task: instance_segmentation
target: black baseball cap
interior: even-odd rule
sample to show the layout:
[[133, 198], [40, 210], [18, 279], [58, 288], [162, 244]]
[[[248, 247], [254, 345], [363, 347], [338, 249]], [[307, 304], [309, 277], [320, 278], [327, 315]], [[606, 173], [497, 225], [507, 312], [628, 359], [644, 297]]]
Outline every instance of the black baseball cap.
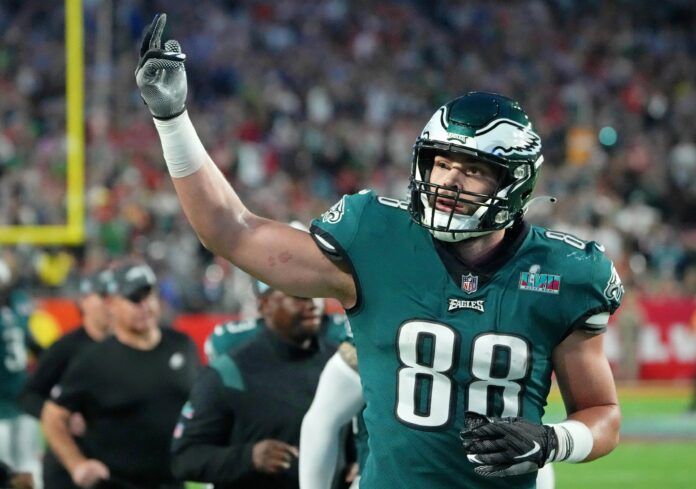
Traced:
[[80, 280], [79, 291], [81, 295], [97, 294], [103, 296], [109, 294], [110, 285], [113, 280], [113, 272], [110, 270], [102, 270], [84, 277]]
[[113, 278], [109, 286], [109, 293], [121, 296], [133, 302], [139, 302], [148, 295], [157, 282], [155, 274], [151, 267], [144, 263], [129, 263], [118, 267], [113, 272]]

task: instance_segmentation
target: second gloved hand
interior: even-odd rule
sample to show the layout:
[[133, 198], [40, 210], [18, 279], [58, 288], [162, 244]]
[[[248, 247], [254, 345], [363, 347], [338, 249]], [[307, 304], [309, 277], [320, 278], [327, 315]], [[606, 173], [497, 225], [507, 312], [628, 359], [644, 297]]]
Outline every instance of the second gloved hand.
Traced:
[[467, 412], [465, 416], [465, 427], [460, 434], [468, 459], [477, 466], [473, 469], [480, 475], [498, 477], [518, 475], [536, 471], [548, 461], [552, 461], [558, 446], [557, 437], [553, 427], [532, 423], [520, 417], [498, 418], [489, 418], [476, 413]]

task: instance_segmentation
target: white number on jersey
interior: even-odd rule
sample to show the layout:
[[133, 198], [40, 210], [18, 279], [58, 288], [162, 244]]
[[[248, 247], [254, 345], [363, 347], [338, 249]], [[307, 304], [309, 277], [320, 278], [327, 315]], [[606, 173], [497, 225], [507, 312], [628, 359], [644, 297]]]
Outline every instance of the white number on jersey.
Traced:
[[[435, 429], [446, 426], [453, 416], [456, 397], [456, 384], [452, 378], [455, 359], [459, 349], [459, 336], [456, 331], [447, 325], [421, 320], [405, 322], [399, 329], [397, 339], [397, 354], [401, 365], [397, 372], [397, 385], [396, 416], [402, 423], [420, 428]], [[520, 397], [523, 382], [528, 372], [530, 351], [527, 342], [520, 337], [502, 334], [487, 333], [479, 336], [474, 340], [471, 351], [471, 375], [474, 380], [467, 387], [467, 404], [464, 409], [488, 415], [491, 410], [489, 403], [489, 387], [498, 387], [502, 392], [503, 416], [517, 416], [521, 414]], [[494, 376], [494, 361], [501, 352], [507, 352], [503, 370]]]
[[8, 372], [20, 372], [26, 370], [27, 364], [27, 355], [25, 345], [25, 335], [23, 330], [19, 328], [14, 327], [4, 329], [2, 333], [3, 340], [5, 344], [5, 351], [6, 355], [4, 359], [4, 365]]

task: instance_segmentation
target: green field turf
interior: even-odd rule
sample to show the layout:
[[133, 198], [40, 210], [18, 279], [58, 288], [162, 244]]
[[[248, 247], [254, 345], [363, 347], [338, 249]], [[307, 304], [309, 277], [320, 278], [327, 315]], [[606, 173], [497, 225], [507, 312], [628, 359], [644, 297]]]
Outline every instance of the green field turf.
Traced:
[[686, 442], [628, 442], [620, 444], [616, 450], [607, 456], [588, 464], [572, 464], [562, 463], [554, 465], [557, 489], [622, 489], [626, 488], [637, 489], [684, 489], [696, 487], [696, 441]]
[[[556, 489], [673, 489], [696, 488], [696, 415], [685, 414], [692, 394], [690, 385], [677, 386], [644, 384], [637, 387], [619, 387], [619, 394], [622, 411], [622, 440], [618, 448], [605, 457], [588, 464], [555, 464]], [[564, 411], [558, 392], [552, 392], [544, 421], [551, 422], [564, 418]]]

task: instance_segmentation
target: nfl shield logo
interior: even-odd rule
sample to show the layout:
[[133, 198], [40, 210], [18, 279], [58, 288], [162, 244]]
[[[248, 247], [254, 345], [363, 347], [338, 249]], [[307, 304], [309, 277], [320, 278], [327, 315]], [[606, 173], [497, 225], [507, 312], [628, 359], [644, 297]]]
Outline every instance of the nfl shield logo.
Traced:
[[471, 294], [477, 291], [478, 287], [478, 276], [469, 273], [468, 275], [462, 275], [461, 289], [468, 294]]

